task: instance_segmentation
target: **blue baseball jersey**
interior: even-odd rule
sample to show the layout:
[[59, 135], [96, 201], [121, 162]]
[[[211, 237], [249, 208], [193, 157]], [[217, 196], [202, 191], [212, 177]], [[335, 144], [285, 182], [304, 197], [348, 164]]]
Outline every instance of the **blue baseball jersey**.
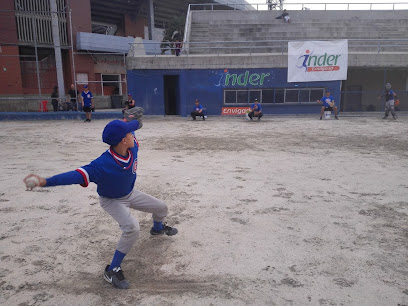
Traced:
[[139, 145], [135, 137], [134, 136], [135, 146], [128, 149], [128, 155], [125, 157], [118, 154], [111, 148], [106, 151], [99, 157], [87, 165], [79, 168], [73, 171], [57, 175], [46, 179], [46, 186], [68, 185], [73, 184], [79, 184], [84, 187], [88, 186], [91, 181], [97, 184], [97, 193], [101, 196], [109, 198], [120, 198], [126, 196], [133, 190], [137, 175], [136, 173], [137, 167], [137, 157]]
[[258, 102], [257, 106], [254, 102], [251, 106], [251, 109], [254, 111], [262, 111], [262, 107]]
[[385, 92], [385, 97], [386, 101], [394, 100], [394, 92], [391, 90], [389, 90]]
[[323, 96], [325, 97], [322, 97], [320, 101], [322, 101], [323, 105], [323, 106], [328, 107], [332, 107], [329, 104], [329, 103], [334, 102], [334, 97], [332, 96], [328, 96], [330, 97]]
[[203, 109], [202, 105], [200, 103], [198, 106], [194, 105], [193, 111], [198, 111]]
[[84, 90], [81, 95], [83, 98], [84, 102], [84, 106], [86, 107], [90, 107], [92, 106], [92, 102], [91, 100], [93, 97], [92, 93], [89, 91], [86, 93]]

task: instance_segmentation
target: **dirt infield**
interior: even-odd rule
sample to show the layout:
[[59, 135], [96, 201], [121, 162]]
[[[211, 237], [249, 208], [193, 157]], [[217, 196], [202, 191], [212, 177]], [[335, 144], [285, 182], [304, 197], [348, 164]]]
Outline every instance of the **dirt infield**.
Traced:
[[140, 146], [136, 188], [164, 200], [171, 211], [166, 221], [180, 230], [175, 237], [150, 237], [151, 215], [134, 211], [141, 224], [141, 237], [124, 261], [122, 267], [131, 285], [130, 290], [115, 290], [103, 280], [103, 269], [111, 260], [120, 231], [115, 221], [100, 208], [95, 184], [85, 188], [78, 186], [63, 186], [26, 191], [22, 180], [29, 172], [47, 176], [72, 170], [85, 165], [108, 148], [101, 140], [101, 133], [108, 120], [96, 120], [91, 123], [72, 121], [22, 122], [1, 122], [0, 137], [1, 178], [0, 191], [0, 304], [7, 305], [389, 305], [408, 305], [408, 116], [395, 121], [370, 117], [342, 118], [338, 120], [319, 120], [315, 117], [269, 117], [260, 122], [248, 122], [241, 118], [209, 118], [205, 121], [191, 121], [185, 118], [146, 118], [142, 129], [136, 133]]

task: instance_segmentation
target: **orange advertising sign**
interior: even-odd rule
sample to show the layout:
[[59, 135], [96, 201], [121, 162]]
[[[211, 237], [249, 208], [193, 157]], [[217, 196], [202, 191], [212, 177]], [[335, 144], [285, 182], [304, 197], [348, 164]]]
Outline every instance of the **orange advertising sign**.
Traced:
[[247, 114], [245, 113], [252, 108], [249, 107], [222, 107], [222, 110], [221, 115], [242, 115]]

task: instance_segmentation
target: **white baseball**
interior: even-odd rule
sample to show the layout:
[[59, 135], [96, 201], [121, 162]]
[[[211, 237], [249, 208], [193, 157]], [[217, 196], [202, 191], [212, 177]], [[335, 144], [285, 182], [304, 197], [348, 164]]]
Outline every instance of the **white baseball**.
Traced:
[[34, 176], [32, 176], [26, 179], [26, 186], [27, 190], [31, 190], [35, 187], [39, 186], [40, 184], [40, 182], [38, 178]]

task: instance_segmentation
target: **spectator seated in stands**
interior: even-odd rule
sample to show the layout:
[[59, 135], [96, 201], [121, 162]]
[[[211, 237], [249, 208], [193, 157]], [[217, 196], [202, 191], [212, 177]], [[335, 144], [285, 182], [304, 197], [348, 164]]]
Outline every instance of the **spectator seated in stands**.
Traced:
[[281, 15], [275, 18], [276, 19], [282, 19], [284, 22], [289, 23], [291, 22], [291, 19], [289, 15], [286, 10], [286, 8]]

